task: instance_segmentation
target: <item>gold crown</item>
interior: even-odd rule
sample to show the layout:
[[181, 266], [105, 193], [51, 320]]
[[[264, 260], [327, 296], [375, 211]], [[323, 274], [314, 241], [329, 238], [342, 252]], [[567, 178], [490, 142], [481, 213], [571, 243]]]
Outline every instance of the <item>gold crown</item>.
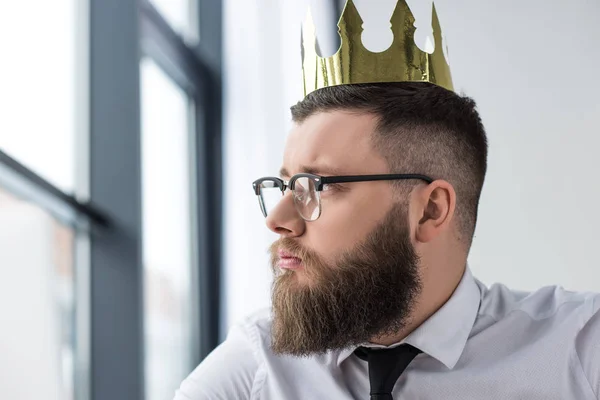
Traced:
[[435, 50], [430, 54], [419, 49], [414, 41], [415, 19], [405, 0], [399, 0], [391, 18], [391, 27], [394, 37], [392, 45], [386, 51], [375, 53], [366, 49], [361, 41], [363, 20], [352, 0], [348, 0], [338, 23], [341, 45], [337, 52], [331, 57], [320, 57], [316, 52], [316, 43], [315, 28], [310, 10], [302, 28], [303, 66], [304, 96], [320, 88], [345, 84], [385, 82], [429, 82], [453, 91], [453, 85], [448, 63], [442, 49], [442, 34], [435, 6], [432, 7], [432, 25]]

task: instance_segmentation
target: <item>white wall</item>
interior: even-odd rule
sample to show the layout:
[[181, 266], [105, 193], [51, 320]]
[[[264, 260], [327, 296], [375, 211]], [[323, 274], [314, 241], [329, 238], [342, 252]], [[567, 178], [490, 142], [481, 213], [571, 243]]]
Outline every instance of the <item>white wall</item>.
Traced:
[[[596, 205], [600, 197], [600, 182], [593, 173], [600, 170], [596, 156], [600, 141], [600, 53], [597, 49], [600, 38], [600, 4], [595, 0], [548, 1], [541, 0], [490, 2], [475, 0], [441, 0], [436, 3], [442, 26], [447, 37], [455, 87], [476, 100], [488, 132], [490, 147], [488, 176], [481, 201], [479, 223], [469, 263], [476, 276], [486, 283], [503, 282], [517, 289], [531, 290], [543, 285], [558, 283], [570, 289], [600, 291], [600, 268], [595, 258], [600, 218]], [[223, 322], [225, 328], [255, 309], [268, 305], [271, 276], [266, 250], [275, 237], [267, 231], [251, 188], [251, 181], [263, 175], [277, 173], [287, 132], [290, 126], [288, 107], [297, 100], [300, 87], [299, 24], [305, 13], [302, 4], [272, 0], [226, 0], [225, 5], [226, 106], [226, 210], [224, 299], [227, 316]], [[391, 15], [395, 2], [391, 0], [354, 0], [366, 21]], [[430, 2], [423, 0], [411, 0], [418, 23], [429, 18]], [[310, 1], [314, 7], [324, 6], [324, 0]], [[381, 43], [373, 39], [370, 44], [376, 48]]]
[[470, 260], [474, 273], [486, 283], [502, 281], [516, 288], [531, 290], [541, 285], [557, 283], [574, 290], [600, 290], [600, 267], [596, 255], [599, 238], [600, 214], [595, 212], [596, 199], [600, 197], [600, 181], [594, 178], [600, 167], [596, 154], [600, 143], [600, 66], [600, 52], [595, 50], [600, 39], [600, 3], [592, 0], [556, 1], [532, 0], [524, 1], [484, 2], [472, 0], [445, 1], [441, 10], [447, 18], [451, 62], [457, 86], [477, 101], [488, 132], [490, 147], [488, 176], [480, 205], [480, 219]]

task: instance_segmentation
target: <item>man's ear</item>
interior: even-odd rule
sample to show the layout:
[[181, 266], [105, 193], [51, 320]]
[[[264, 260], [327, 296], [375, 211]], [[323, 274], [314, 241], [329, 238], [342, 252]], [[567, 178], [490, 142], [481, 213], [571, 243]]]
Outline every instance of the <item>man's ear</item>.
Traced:
[[449, 182], [442, 180], [436, 180], [430, 184], [419, 189], [415, 194], [415, 213], [417, 213], [418, 223], [416, 227], [416, 240], [423, 243], [429, 242], [436, 238], [443, 230], [447, 228], [454, 216], [456, 204], [456, 194], [454, 188]]

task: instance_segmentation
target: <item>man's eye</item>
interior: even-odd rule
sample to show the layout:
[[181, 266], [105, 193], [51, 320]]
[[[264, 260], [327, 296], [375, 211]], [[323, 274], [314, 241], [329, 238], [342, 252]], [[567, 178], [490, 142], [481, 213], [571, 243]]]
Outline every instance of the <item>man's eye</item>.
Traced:
[[342, 187], [338, 184], [324, 184], [322, 188], [323, 193], [324, 192], [328, 192], [339, 191], [341, 188]]

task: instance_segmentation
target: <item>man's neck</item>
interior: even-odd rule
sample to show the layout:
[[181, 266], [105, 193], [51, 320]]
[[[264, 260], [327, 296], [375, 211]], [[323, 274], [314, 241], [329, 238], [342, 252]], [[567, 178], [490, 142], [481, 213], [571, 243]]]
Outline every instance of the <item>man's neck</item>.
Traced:
[[[437, 286], [433, 287], [430, 285], [422, 292], [418, 299], [413, 311], [406, 324], [401, 330], [391, 335], [378, 336], [371, 338], [370, 343], [385, 346], [390, 346], [400, 342], [408, 336], [441, 308], [450, 298], [460, 283], [466, 267], [461, 269], [459, 273], [452, 278], [447, 280], [448, 285], [444, 288]], [[439, 277], [436, 282], [440, 282]]]

